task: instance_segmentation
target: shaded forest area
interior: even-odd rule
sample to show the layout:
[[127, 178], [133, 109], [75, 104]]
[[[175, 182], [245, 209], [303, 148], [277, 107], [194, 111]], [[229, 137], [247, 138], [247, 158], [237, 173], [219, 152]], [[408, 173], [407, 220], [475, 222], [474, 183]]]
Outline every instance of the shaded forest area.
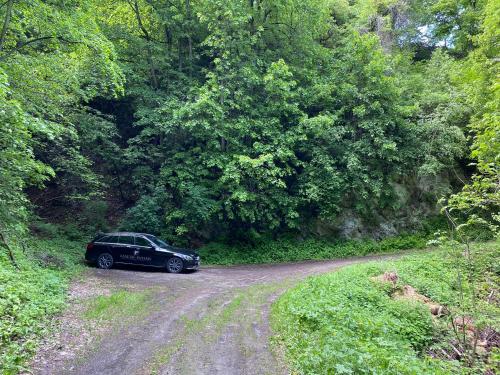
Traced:
[[437, 199], [466, 189], [450, 199], [454, 207], [491, 219], [498, 210], [498, 154], [498, 43], [499, 1], [490, 0], [196, 0], [8, 0], [0, 8], [0, 231], [5, 238], [31, 227], [38, 231], [47, 221], [86, 232], [118, 228], [158, 234], [175, 243], [203, 244], [213, 240], [254, 240], [289, 233], [349, 237], [379, 237], [415, 230], [438, 213]]

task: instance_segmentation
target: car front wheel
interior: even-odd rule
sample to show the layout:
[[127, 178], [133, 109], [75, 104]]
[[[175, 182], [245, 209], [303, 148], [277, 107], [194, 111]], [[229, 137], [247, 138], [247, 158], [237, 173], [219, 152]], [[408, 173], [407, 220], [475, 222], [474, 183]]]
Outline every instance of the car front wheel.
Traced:
[[111, 268], [114, 262], [113, 257], [111, 254], [107, 253], [101, 253], [97, 259], [97, 264], [98, 268], [104, 269], [108, 269]]
[[167, 271], [171, 273], [178, 273], [182, 271], [184, 266], [183, 263], [182, 259], [181, 259], [177, 257], [171, 257], [167, 262]]

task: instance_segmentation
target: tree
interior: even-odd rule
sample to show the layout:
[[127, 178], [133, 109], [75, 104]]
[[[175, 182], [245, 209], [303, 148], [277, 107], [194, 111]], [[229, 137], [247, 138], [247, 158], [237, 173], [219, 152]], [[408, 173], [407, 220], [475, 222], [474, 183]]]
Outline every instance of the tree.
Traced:
[[53, 170], [35, 159], [31, 146], [30, 119], [23, 113], [18, 102], [10, 98], [10, 91], [6, 74], [0, 69], [0, 245], [8, 250], [11, 261], [15, 263], [13, 255], [7, 243], [9, 235], [23, 233], [28, 213], [28, 202], [24, 194], [24, 189], [31, 184], [41, 184], [54, 175]]
[[474, 39], [476, 48], [467, 58], [463, 71], [463, 84], [467, 93], [470, 104], [474, 110], [474, 114], [469, 125], [472, 139], [471, 156], [476, 162], [477, 171], [472, 177], [471, 181], [464, 186], [462, 192], [451, 196], [448, 202], [448, 210], [460, 212], [466, 216], [476, 215], [490, 223], [500, 223], [500, 218], [498, 214], [500, 209], [500, 109], [499, 72], [497, 58], [499, 51], [498, 45], [500, 5], [497, 1], [487, 1], [482, 14], [482, 20], [481, 33]]
[[113, 46], [100, 31], [95, 21], [93, 1], [48, 2], [38, 1], [10, 1], [0, 11], [4, 21], [0, 37], [0, 67], [8, 84], [8, 97], [15, 105], [19, 114], [27, 125], [19, 135], [26, 155], [30, 155], [55, 173], [58, 178], [50, 180], [50, 189], [37, 192], [40, 200], [63, 202], [75, 198], [81, 198], [97, 190], [98, 178], [93, 172], [87, 156], [81, 153], [78, 124], [74, 122], [86, 109], [80, 105], [99, 95], [118, 95], [122, 90], [123, 76], [115, 61], [116, 57]]

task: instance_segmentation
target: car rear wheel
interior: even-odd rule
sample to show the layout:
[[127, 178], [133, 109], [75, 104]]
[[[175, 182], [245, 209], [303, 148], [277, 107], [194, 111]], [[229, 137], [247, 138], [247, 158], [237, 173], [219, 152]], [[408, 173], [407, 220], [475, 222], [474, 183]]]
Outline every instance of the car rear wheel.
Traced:
[[97, 259], [97, 264], [98, 268], [104, 269], [108, 269], [111, 268], [114, 262], [113, 257], [111, 254], [107, 253], [101, 253]]
[[171, 273], [178, 273], [182, 271], [184, 267], [183, 260], [177, 257], [171, 257], [167, 262], [167, 271]]

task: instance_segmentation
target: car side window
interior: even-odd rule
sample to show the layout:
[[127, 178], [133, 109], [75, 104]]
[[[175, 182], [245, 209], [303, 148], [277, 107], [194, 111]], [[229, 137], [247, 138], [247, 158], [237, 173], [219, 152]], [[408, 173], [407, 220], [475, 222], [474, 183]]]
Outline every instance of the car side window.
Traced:
[[134, 245], [134, 237], [132, 236], [120, 236], [119, 241], [120, 244]]
[[150, 247], [151, 247], [151, 244], [145, 239], [141, 237], [135, 237], [135, 244], [139, 246]]
[[106, 236], [106, 241], [102, 241], [100, 242], [114, 243], [118, 243], [119, 241], [119, 240], [118, 236], [108, 236], [107, 238]]
[[100, 238], [96, 241], [94, 242], [100, 242], [105, 243], [110, 242], [110, 236], [105, 236]]

